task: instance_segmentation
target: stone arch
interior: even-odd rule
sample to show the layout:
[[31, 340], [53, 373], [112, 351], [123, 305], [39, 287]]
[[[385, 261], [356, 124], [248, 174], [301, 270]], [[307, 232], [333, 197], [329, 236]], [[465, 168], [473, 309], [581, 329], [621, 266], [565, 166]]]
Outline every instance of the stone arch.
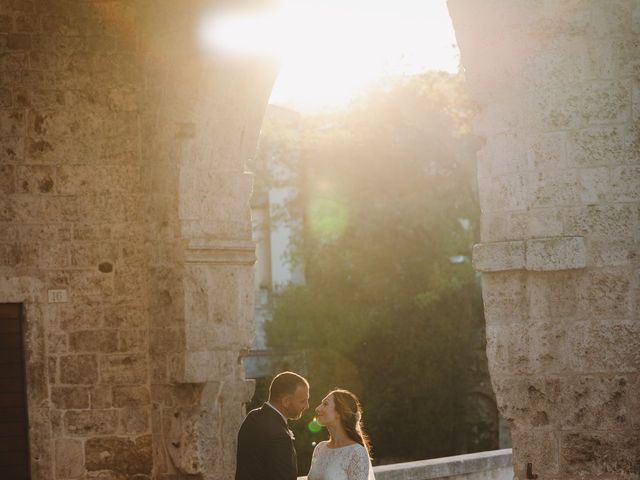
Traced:
[[[32, 462], [33, 478], [95, 477], [100, 471], [112, 476], [232, 478], [236, 434], [250, 390], [237, 359], [252, 337], [252, 251], [249, 212], [250, 183], [243, 164], [254, 149], [275, 68], [258, 59], [214, 56], [200, 49], [194, 35], [199, 17], [218, 2], [31, 0], [0, 3], [0, 158], [3, 177], [0, 181], [0, 292], [28, 305], [28, 315], [34, 322], [34, 359], [46, 354], [47, 372], [39, 359], [31, 377], [33, 444], [44, 447]], [[638, 1], [592, 2], [581, 0], [551, 2], [448, 0], [472, 93], [482, 108], [476, 131], [487, 140], [478, 162], [484, 233], [474, 255], [477, 268], [483, 272], [490, 366], [499, 406], [514, 426], [515, 469], [522, 479], [528, 462], [541, 479], [603, 474], [624, 477], [638, 475], [638, 343], [638, 230], [638, 144]], [[90, 366], [85, 380], [49, 375], [48, 368], [64, 360]], [[45, 292], [56, 277], [69, 296], [63, 307], [49, 305]], [[74, 395], [54, 397], [56, 388]]]

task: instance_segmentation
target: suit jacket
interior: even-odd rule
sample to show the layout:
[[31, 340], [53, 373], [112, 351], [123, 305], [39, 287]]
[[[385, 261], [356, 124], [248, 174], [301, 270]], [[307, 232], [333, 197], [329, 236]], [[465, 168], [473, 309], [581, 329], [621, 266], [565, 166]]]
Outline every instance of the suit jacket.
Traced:
[[297, 476], [297, 460], [292, 435], [285, 421], [278, 412], [268, 405], [264, 404], [261, 408], [250, 411], [242, 424], [238, 436], [236, 471], [235, 480], [295, 480]]

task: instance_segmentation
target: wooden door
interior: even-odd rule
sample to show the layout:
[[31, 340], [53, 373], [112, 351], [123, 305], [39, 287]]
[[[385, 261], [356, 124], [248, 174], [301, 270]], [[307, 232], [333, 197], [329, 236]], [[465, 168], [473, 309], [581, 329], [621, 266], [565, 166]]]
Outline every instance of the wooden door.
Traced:
[[0, 304], [0, 477], [4, 480], [29, 480], [28, 429], [26, 399], [25, 362], [22, 322], [22, 304]]

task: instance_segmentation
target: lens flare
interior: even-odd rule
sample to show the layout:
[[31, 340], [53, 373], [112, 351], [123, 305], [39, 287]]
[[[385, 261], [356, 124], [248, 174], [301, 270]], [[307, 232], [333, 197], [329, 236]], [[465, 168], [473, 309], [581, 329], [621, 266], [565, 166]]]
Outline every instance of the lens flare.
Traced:
[[322, 427], [317, 421], [318, 420], [314, 417], [312, 421], [308, 423], [307, 428], [311, 433], [317, 433], [321, 431]]
[[349, 214], [345, 202], [327, 192], [312, 199], [308, 207], [307, 216], [311, 231], [318, 239], [326, 241], [330, 241], [339, 237], [347, 227]]

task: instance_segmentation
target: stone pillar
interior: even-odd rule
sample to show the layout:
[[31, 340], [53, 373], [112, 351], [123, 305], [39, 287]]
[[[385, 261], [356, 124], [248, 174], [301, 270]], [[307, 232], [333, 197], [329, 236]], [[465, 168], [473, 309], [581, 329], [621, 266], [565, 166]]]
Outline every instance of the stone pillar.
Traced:
[[478, 177], [482, 215], [482, 243], [474, 248], [474, 263], [482, 273], [487, 329], [487, 346], [492, 380], [501, 412], [512, 425], [515, 475], [524, 480], [528, 463], [539, 479], [588, 477], [635, 478], [640, 474], [640, 324], [637, 313], [640, 294], [640, 69], [640, 4], [633, 0], [599, 1], [575, 0], [550, 1], [472, 0], [448, 0], [470, 90], [481, 108], [475, 131], [487, 140], [478, 157]]
[[254, 334], [253, 279], [254, 248], [250, 216], [251, 176], [245, 172], [245, 162], [253, 153], [275, 73], [274, 66], [256, 57], [228, 56], [201, 46], [197, 33], [204, 16], [215, 12], [207, 2], [140, 1], [141, 39], [144, 51], [143, 68], [146, 79], [143, 99], [146, 109], [142, 118], [142, 157], [150, 177], [145, 207], [148, 216], [150, 344], [152, 418], [155, 478], [232, 479], [235, 469], [235, 440], [243, 415], [243, 404], [249, 400], [254, 386], [245, 381], [239, 354], [249, 348]]

